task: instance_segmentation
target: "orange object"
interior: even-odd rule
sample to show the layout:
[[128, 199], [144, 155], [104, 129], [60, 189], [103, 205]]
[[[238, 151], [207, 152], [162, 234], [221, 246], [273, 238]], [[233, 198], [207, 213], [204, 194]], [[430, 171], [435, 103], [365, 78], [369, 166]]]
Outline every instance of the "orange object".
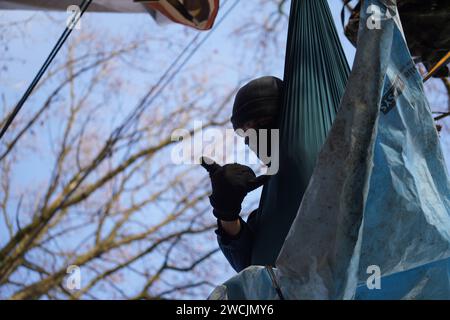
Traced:
[[147, 0], [137, 0], [134, 2], [142, 3], [148, 8], [159, 12], [174, 22], [195, 28], [199, 30], [208, 30], [212, 28], [219, 9], [220, 1], [218, 0], [155, 0], [151, 1]]

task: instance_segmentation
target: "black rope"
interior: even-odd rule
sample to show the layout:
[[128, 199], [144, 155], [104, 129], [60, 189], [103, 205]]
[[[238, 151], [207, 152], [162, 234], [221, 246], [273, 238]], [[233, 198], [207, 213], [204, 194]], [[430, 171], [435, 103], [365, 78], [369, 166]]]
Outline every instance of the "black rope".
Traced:
[[265, 266], [266, 269], [272, 282], [273, 287], [275, 290], [280, 300], [285, 300], [285, 298], [282, 292], [281, 287], [278, 282], [272, 266]]
[[343, 29], [345, 30], [345, 14], [347, 7], [347, 5], [352, 1], [350, 0], [343, 0], [343, 5], [341, 13], [341, 21]]
[[33, 80], [24, 94], [16, 106], [8, 117], [3, 127], [0, 132], [0, 140], [2, 138], [25, 103], [31, 94], [62, 47], [67, 39], [70, 35], [72, 31], [88, 8], [92, 1], [93, 0], [83, 0], [80, 6], [80, 14], [75, 15], [71, 22], [68, 25], [60, 37], [44, 63]]

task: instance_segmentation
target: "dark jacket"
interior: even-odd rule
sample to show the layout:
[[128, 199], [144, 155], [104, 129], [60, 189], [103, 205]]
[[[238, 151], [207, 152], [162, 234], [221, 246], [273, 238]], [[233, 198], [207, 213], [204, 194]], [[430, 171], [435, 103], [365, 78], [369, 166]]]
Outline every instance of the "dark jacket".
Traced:
[[239, 234], [235, 237], [230, 237], [219, 227], [216, 232], [219, 245], [223, 253], [233, 268], [238, 272], [252, 265], [264, 266], [269, 265], [274, 266], [278, 256], [286, 238], [301, 202], [307, 180], [299, 182], [299, 179], [294, 179], [295, 183], [292, 182], [293, 177], [302, 177], [301, 173], [297, 173], [296, 165], [288, 162], [284, 167], [284, 171], [279, 173], [271, 178], [269, 182], [263, 188], [258, 208], [250, 214], [246, 223], [241, 219], [242, 228]]
[[257, 210], [254, 210], [249, 216], [246, 222], [240, 217], [241, 227], [239, 234], [234, 237], [228, 236], [221, 227], [221, 225], [218, 221], [218, 228], [216, 231], [218, 243], [221, 250], [232, 267], [238, 272], [243, 270], [251, 265], [252, 249], [253, 245], [254, 235], [257, 229]]

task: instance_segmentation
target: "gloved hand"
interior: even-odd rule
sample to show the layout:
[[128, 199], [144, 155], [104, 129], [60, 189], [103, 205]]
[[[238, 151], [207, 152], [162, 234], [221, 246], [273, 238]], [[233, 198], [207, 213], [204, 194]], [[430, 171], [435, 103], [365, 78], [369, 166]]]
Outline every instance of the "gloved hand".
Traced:
[[257, 177], [250, 167], [238, 164], [228, 164], [224, 166], [219, 165], [210, 159], [203, 157], [201, 161], [202, 166], [209, 172], [212, 185], [212, 194], [210, 197], [210, 202], [213, 207], [213, 213], [216, 218], [223, 221], [234, 221], [238, 219], [241, 211], [241, 205], [246, 195], [250, 192], [260, 187], [265, 184], [269, 177], [264, 175]]

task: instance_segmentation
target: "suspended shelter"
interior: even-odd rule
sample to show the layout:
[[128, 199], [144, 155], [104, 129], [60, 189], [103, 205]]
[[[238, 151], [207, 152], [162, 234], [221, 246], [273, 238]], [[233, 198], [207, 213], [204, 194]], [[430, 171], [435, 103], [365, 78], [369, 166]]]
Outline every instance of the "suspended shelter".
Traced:
[[272, 178], [263, 190], [257, 218], [259, 229], [255, 237], [251, 263], [257, 265], [273, 265], [295, 216], [311, 177], [317, 157], [331, 127], [339, 108], [340, 101], [345, 89], [350, 70], [329, 8], [326, 0], [317, 1], [292, 1], [291, 13], [289, 26], [284, 81], [284, 100], [280, 118], [279, 172]]
[[[283, 219], [288, 211], [296, 210], [296, 216], [283, 243], [274, 268], [261, 264], [250, 267], [214, 290], [209, 299], [450, 299], [450, 183], [432, 114], [423, 90], [423, 80], [416, 68], [405, 39], [395, 0], [366, 0], [362, 2], [355, 61], [346, 86], [347, 70], [342, 53], [325, 0], [295, 0], [291, 6], [285, 75], [286, 89], [281, 124], [281, 171], [264, 189], [261, 205], [264, 210], [275, 210], [273, 215]], [[376, 5], [387, 18], [386, 12], [393, 13], [388, 19], [380, 19], [380, 28], [367, 28], [372, 18], [367, 8]], [[270, 231], [266, 229], [256, 242], [270, 238]], [[269, 228], [275, 228], [277, 221], [264, 217]], [[253, 261], [263, 261], [261, 247]]]

